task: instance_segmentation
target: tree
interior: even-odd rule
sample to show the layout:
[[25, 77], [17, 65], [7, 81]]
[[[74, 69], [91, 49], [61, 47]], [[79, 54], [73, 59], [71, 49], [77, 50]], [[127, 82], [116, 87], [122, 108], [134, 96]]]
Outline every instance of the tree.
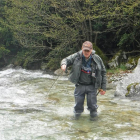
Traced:
[[[120, 49], [127, 51], [130, 51], [139, 49], [140, 43], [140, 34], [136, 31], [140, 29], [140, 25], [139, 21], [140, 15], [139, 8], [140, 10], [140, 2], [137, 0], [110, 0], [64, 0], [33, 0], [2, 0], [5, 1], [5, 5], [4, 9], [6, 14], [5, 19], [6, 17], [7, 22], [6, 26], [11, 30], [13, 34], [15, 39], [25, 48], [38, 48], [39, 53], [43, 53], [42, 57], [42, 61], [45, 61], [59, 63], [60, 59], [66, 56], [71, 53], [76, 51], [80, 49], [82, 44], [86, 39], [92, 42], [102, 50], [110, 54]], [[44, 57], [44, 52], [46, 52], [47, 57]], [[51, 63], [49, 63], [50, 68]]]

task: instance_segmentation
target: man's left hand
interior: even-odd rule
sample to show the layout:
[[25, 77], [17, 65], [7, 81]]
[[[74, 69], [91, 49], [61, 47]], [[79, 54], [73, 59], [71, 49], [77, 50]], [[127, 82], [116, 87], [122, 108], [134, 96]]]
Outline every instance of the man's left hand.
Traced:
[[107, 92], [102, 89], [99, 90], [99, 91], [101, 95], [103, 95]]

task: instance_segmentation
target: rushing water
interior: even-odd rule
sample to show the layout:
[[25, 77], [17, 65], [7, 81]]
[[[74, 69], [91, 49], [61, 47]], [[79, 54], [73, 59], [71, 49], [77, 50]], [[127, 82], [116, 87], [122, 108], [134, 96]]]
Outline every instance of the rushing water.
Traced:
[[60, 77], [54, 76], [47, 74], [43, 74], [39, 71], [29, 71], [22, 69], [17, 70], [13, 69], [9, 69], [4, 71], [0, 71], [0, 140], [132, 140], [140, 140], [140, 105], [139, 101], [132, 101], [128, 99], [124, 98], [114, 98], [114, 90], [108, 90], [104, 96], [98, 94], [98, 103], [99, 107], [98, 109], [99, 117], [94, 121], [90, 121], [89, 113], [86, 109], [86, 102], [85, 105], [85, 110], [80, 119], [78, 120], [72, 120], [73, 113], [74, 97], [73, 98], [74, 85], [69, 82], [66, 77]]

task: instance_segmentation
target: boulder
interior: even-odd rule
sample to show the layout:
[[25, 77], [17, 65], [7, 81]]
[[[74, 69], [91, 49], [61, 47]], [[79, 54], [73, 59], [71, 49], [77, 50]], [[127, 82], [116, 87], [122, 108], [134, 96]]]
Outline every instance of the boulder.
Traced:
[[139, 73], [140, 71], [140, 58], [139, 58], [137, 63], [137, 67], [133, 70], [133, 73]]
[[140, 98], [140, 83], [133, 83], [127, 86], [127, 93], [124, 95], [127, 97], [138, 97], [139, 96]]
[[109, 68], [115, 68], [119, 66], [120, 66], [121, 63], [126, 63], [127, 59], [126, 53], [121, 51], [120, 51], [116, 53], [113, 57], [108, 63]]
[[8, 65], [1, 70], [6, 70], [12, 68], [14, 68], [14, 65], [12, 64], [10, 64]]
[[71, 70], [67, 70], [67, 73], [64, 72], [60, 69], [56, 69], [58, 70], [54, 71], [55, 76], [56, 75], [60, 75], [64, 76], [69, 75], [70, 71]]
[[119, 61], [118, 63], [119, 56], [115, 56], [108, 64], [109, 68], [115, 68], [119, 66]]
[[47, 68], [47, 63], [42, 62], [41, 65], [41, 70], [45, 71]]
[[139, 76], [140, 68], [140, 58], [139, 58], [136, 68], [131, 72], [133, 73], [130, 73], [117, 83], [116, 90], [114, 94], [116, 96], [132, 97], [140, 97], [140, 80]]
[[126, 68], [129, 69], [134, 69], [137, 65], [138, 58], [137, 57], [133, 58], [129, 57], [127, 63], [125, 65]]

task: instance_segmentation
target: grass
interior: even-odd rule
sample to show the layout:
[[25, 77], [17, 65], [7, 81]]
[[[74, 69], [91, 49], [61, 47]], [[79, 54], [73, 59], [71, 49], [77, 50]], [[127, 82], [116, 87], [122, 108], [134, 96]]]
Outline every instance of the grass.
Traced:
[[121, 64], [120, 67], [115, 68], [107, 69], [107, 73], [110, 74], [115, 74], [125, 72], [128, 70], [125, 66], [126, 65]]

